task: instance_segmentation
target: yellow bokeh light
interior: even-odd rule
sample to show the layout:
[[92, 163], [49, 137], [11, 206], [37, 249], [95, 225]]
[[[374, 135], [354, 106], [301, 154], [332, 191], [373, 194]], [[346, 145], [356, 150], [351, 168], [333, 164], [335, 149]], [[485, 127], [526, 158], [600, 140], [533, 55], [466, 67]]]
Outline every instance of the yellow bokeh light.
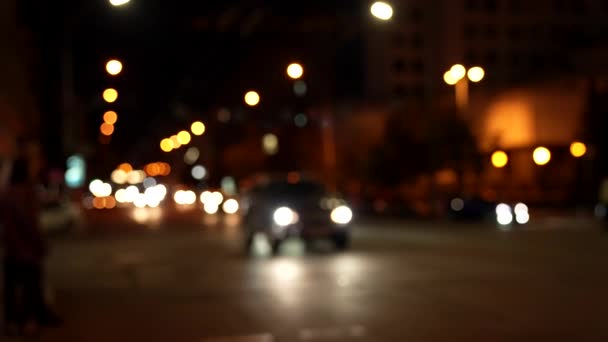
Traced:
[[182, 145], [186, 145], [190, 143], [191, 139], [191, 134], [186, 131], [180, 131], [177, 135], [177, 139], [180, 144]]
[[161, 150], [165, 152], [171, 152], [173, 149], [173, 144], [171, 139], [163, 139], [160, 144]]
[[116, 112], [112, 111], [108, 111], [104, 113], [103, 118], [104, 122], [108, 124], [113, 125], [117, 122], [118, 117]]
[[191, 129], [192, 133], [197, 136], [199, 136], [205, 133], [206, 128], [203, 122], [198, 121], [193, 123], [192, 122]]
[[100, 131], [103, 135], [108, 136], [112, 135], [114, 131], [114, 127], [112, 124], [104, 123], [100, 126]]
[[111, 88], [107, 88], [109, 89], [104, 90], [103, 94], [103, 98], [106, 102], [111, 103], [115, 102], [118, 98], [118, 93], [115, 89]]
[[273, 155], [277, 153], [279, 148], [279, 141], [277, 136], [271, 133], [264, 135], [262, 141], [262, 147], [264, 152], [269, 155]]
[[122, 70], [122, 64], [120, 61], [116, 60], [111, 60], [106, 63], [106, 70], [108, 73], [109, 74], [114, 76], [120, 74], [120, 73]]
[[551, 158], [551, 154], [549, 150], [545, 147], [540, 147], [536, 148], [533, 153], [533, 158], [534, 162], [538, 165], [545, 165], [549, 162]]
[[455, 77], [454, 78], [451, 71], [446, 71], [443, 77], [446, 84], [451, 85], [455, 85], [458, 81]]
[[303, 68], [300, 64], [296, 63], [291, 63], [287, 68], [287, 74], [290, 78], [294, 79], [298, 79], [302, 77], [304, 72]]
[[573, 142], [570, 146], [570, 151], [572, 155], [573, 156], [577, 158], [583, 157], [586, 153], [587, 151], [587, 147], [584, 143], [580, 142]]
[[492, 165], [497, 168], [502, 168], [506, 166], [508, 162], [508, 158], [507, 154], [503, 151], [496, 151], [492, 154], [491, 159]]
[[393, 14], [393, 9], [391, 5], [385, 2], [379, 1], [376, 2], [371, 5], [370, 10], [370, 11], [373, 16], [381, 20], [389, 20], [392, 18]]
[[456, 64], [452, 66], [450, 70], [451, 73], [453, 78], [456, 79], [456, 82], [459, 81], [466, 76], [466, 69], [463, 65], [459, 64]]
[[181, 143], [180, 143], [178, 138], [177, 135], [174, 135], [170, 137], [172, 144], [173, 149], [177, 149], [181, 147]]
[[485, 74], [485, 72], [483, 68], [477, 66], [470, 68], [467, 73], [467, 76], [470, 81], [475, 83], [480, 81], [484, 78]]
[[250, 106], [254, 106], [258, 105], [260, 101], [260, 97], [258, 93], [254, 91], [249, 91], [245, 94], [244, 99], [246, 104]]

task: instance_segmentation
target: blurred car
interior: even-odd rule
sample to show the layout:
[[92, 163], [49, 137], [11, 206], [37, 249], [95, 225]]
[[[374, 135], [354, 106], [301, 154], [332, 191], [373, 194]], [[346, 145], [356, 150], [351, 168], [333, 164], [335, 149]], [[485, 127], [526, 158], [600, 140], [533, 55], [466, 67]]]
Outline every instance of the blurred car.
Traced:
[[452, 199], [449, 204], [448, 209], [449, 217], [456, 220], [473, 221], [490, 220], [494, 220], [497, 203], [491, 202], [477, 197], [465, 198], [456, 197]]
[[284, 180], [273, 180], [257, 186], [243, 197], [244, 225], [246, 232], [246, 250], [250, 251], [255, 235], [261, 233], [265, 235], [270, 243], [273, 254], [278, 253], [281, 243], [290, 237], [301, 237], [305, 242], [321, 239], [329, 239], [338, 250], [348, 249], [350, 242], [350, 225], [353, 215], [351, 210], [345, 201], [329, 194], [321, 184], [310, 181], [289, 182]]
[[40, 214], [40, 223], [42, 231], [48, 234], [66, 232], [80, 224], [82, 219], [80, 208], [76, 205], [68, 201], [57, 200], [46, 203], [42, 206]]

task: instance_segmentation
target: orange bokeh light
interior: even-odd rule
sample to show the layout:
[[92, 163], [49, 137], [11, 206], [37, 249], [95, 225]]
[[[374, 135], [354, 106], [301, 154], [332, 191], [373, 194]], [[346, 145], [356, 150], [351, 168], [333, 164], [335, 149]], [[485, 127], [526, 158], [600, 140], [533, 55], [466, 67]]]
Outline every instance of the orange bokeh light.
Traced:
[[118, 117], [116, 112], [114, 111], [108, 111], [104, 113], [103, 118], [104, 122], [108, 124], [113, 125], [117, 122]]
[[112, 135], [114, 131], [114, 126], [111, 124], [106, 123], [104, 122], [100, 127], [100, 131], [103, 135], [108, 136]]
[[132, 165], [128, 163], [123, 163], [119, 165], [117, 169], [119, 169], [127, 173], [131, 172], [133, 169]]

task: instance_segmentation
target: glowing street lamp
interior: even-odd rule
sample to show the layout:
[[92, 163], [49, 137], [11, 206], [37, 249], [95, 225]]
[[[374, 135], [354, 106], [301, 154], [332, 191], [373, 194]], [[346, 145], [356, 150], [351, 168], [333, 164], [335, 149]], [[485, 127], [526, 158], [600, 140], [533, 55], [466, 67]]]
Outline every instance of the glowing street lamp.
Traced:
[[385, 21], [389, 20], [392, 18], [393, 14], [393, 10], [392, 6], [388, 3], [381, 1], [377, 1], [371, 5], [370, 10], [371, 14], [378, 19]]
[[291, 63], [287, 68], [287, 75], [291, 78], [295, 80], [299, 79], [303, 76], [304, 70], [301, 64], [297, 63]]
[[258, 105], [260, 101], [260, 95], [255, 91], [249, 91], [245, 94], [244, 99], [245, 103], [250, 106], [252, 107]]
[[480, 82], [485, 76], [485, 70], [479, 66], [475, 66], [467, 70], [462, 64], [455, 64], [446, 72], [444, 74], [443, 78], [445, 83], [451, 86], [455, 86], [455, 98], [457, 107], [462, 111], [467, 109], [469, 102], [469, 81], [475, 83]]
[[162, 140], [160, 144], [160, 147], [163, 152], [171, 152], [173, 149], [173, 144], [171, 139], [166, 138]]
[[106, 63], [106, 70], [110, 75], [115, 76], [119, 74], [122, 70], [123, 67], [121, 62], [117, 60], [113, 59], [115, 60], [111, 60]]
[[548, 164], [551, 158], [551, 154], [549, 150], [545, 147], [540, 147], [536, 148], [533, 153], [533, 159], [536, 164], [540, 166], [542, 166]]
[[475, 83], [479, 82], [484, 78], [485, 74], [485, 72], [483, 68], [477, 66], [470, 68], [467, 73], [467, 76], [470, 81]]
[[199, 136], [205, 133], [206, 128], [203, 122], [199, 121], [195, 121], [197, 122], [192, 123], [191, 127], [191, 131], [194, 135]]
[[571, 155], [577, 158], [583, 157], [587, 152], [587, 147], [584, 143], [580, 142], [573, 142], [570, 146], [570, 151]]
[[108, 124], [112, 125], [116, 123], [118, 118], [117, 113], [113, 111], [108, 111], [104, 113], [103, 118], [104, 122]]
[[112, 6], [117, 7], [122, 6], [130, 2], [130, 0], [109, 0], [109, 2]]
[[105, 89], [102, 95], [104, 100], [109, 103], [112, 103], [116, 101], [118, 97], [118, 93], [115, 89], [111, 88]]
[[500, 151], [496, 151], [492, 154], [491, 161], [493, 166], [497, 168], [502, 168], [506, 166], [508, 162], [508, 158], [507, 154], [503, 151], [498, 150]]

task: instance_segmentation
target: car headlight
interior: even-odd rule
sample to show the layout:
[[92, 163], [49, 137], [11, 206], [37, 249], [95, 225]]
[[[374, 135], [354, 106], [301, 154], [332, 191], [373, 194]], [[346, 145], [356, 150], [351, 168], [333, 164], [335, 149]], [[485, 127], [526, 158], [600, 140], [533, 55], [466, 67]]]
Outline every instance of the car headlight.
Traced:
[[513, 216], [511, 207], [505, 203], [501, 203], [496, 206], [496, 216], [497, 222], [501, 225], [507, 225], [511, 224], [513, 220]]
[[330, 217], [331, 219], [334, 223], [344, 225], [349, 223], [352, 219], [353, 215], [352, 210], [348, 207], [344, 205], [342, 205], [332, 210]]
[[276, 224], [282, 227], [284, 227], [293, 224], [297, 222], [298, 218], [297, 214], [294, 211], [287, 207], [281, 207], [277, 209], [276, 209], [273, 214], [273, 219]]

